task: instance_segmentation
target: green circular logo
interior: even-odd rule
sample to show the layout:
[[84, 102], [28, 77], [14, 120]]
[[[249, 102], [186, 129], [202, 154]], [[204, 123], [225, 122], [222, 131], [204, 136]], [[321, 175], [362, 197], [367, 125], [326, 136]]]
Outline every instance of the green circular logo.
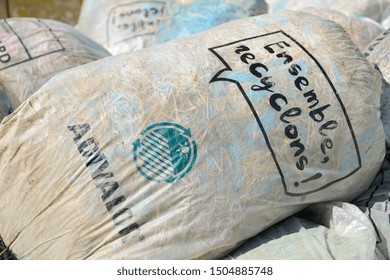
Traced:
[[149, 180], [159, 182], [166, 181], [164, 182], [172, 183], [186, 175], [192, 168], [195, 162], [197, 154], [197, 147], [195, 142], [191, 137], [190, 129], [187, 129], [178, 124], [166, 122], [152, 124], [142, 131], [140, 138], [133, 142], [133, 157], [139, 172]]

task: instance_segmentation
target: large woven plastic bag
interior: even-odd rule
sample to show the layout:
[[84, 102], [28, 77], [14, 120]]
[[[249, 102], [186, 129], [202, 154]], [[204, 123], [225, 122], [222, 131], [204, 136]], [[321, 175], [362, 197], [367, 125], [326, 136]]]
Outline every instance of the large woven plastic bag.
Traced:
[[251, 16], [263, 14], [268, 12], [268, 8], [266, 2], [263, 0], [208, 0], [167, 0], [161, 22], [158, 27], [155, 38], [152, 43], [159, 43], [168, 41], [177, 38], [200, 32], [226, 22]]
[[344, 28], [351, 37], [352, 41], [357, 45], [360, 50], [364, 49], [373, 40], [380, 34], [384, 32], [384, 28], [377, 22], [369, 18], [360, 16], [347, 16], [340, 12], [323, 8], [316, 8], [311, 7], [301, 10], [333, 21], [339, 24], [344, 27]]
[[363, 53], [367, 58], [380, 72], [383, 78], [382, 92], [380, 102], [381, 119], [383, 123], [386, 135], [387, 151], [387, 156], [380, 171], [369, 189], [357, 198], [353, 203], [361, 208], [373, 223], [377, 234], [377, 246], [384, 256], [389, 259], [390, 245], [390, 211], [389, 207], [390, 187], [390, 167], [389, 163], [390, 137], [390, 62], [389, 54], [390, 50], [390, 28], [374, 40], [366, 49]]
[[388, 259], [390, 255], [390, 209], [389, 205], [390, 199], [390, 153], [388, 152], [382, 167], [369, 189], [352, 202], [359, 207], [363, 211], [373, 224], [374, 226], [377, 238], [376, 245], [381, 253]]
[[88, 38], [71, 26], [57, 21], [32, 18], [12, 18], [0, 20], [0, 82], [7, 93], [14, 94], [22, 103], [52, 77], [56, 74], [64, 70], [77, 66], [91, 62], [110, 55], [102, 46]]
[[56, 75], [0, 125], [0, 235], [19, 259], [204, 259], [221, 258], [249, 238], [312, 203], [323, 201], [353, 199], [367, 188], [380, 167], [384, 154], [384, 132], [379, 117], [380, 74], [367, 61], [339, 25], [311, 15], [286, 11], [275, 15], [267, 15], [230, 22], [201, 33], [131, 53], [107, 58]]
[[151, 1], [123, 0], [84, 0], [81, 8], [78, 22], [76, 28], [101, 44], [114, 55], [137, 50], [147, 46], [153, 38], [162, 16], [164, 10], [165, 0]]
[[325, 202], [311, 205], [296, 216], [290, 217], [275, 225], [245, 243], [241, 247], [224, 258], [229, 259], [250, 260], [256, 259], [283, 260], [281, 259], [294, 260], [327, 259], [361, 259], [365, 260], [376, 259], [376, 234], [373, 226], [367, 217], [355, 206], [349, 203], [335, 202]]
[[389, 0], [360, 0], [356, 1], [348, 0], [314, 0], [310, 1], [300, 0], [267, 0], [269, 7], [270, 12], [276, 12], [284, 9], [297, 10], [301, 10], [308, 7], [312, 7], [325, 8], [337, 11], [350, 16], [354, 15], [359, 16], [363, 16], [371, 18], [375, 20], [380, 20], [385, 9], [389, 6], [390, 2]]

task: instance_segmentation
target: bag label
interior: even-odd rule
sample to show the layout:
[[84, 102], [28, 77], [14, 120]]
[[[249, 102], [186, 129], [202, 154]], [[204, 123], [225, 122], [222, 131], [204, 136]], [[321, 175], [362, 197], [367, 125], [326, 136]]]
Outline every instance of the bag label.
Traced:
[[150, 1], [144, 2], [136, 2], [114, 6], [109, 13], [107, 25], [107, 45], [110, 46], [141, 36], [154, 35], [162, 16], [165, 3], [160, 1]]
[[102, 202], [105, 204], [106, 208], [112, 219], [112, 221], [118, 229], [118, 234], [121, 238], [123, 244], [130, 238], [137, 237], [141, 243], [145, 241], [145, 237], [141, 233], [140, 225], [134, 221], [132, 208], [126, 203], [127, 197], [121, 193], [121, 184], [115, 179], [115, 175], [110, 171], [110, 165], [104, 152], [97, 141], [92, 135], [90, 126], [87, 122], [82, 124], [70, 125], [69, 124], [68, 129], [73, 135], [73, 140], [77, 147], [77, 149], [80, 154], [85, 160], [85, 165], [90, 171], [92, 181], [95, 185], [96, 190], [100, 193]]
[[64, 51], [65, 49], [61, 42], [48, 25], [43, 21], [39, 19], [35, 19], [25, 20], [23, 25], [19, 24], [14, 24], [6, 19], [3, 19], [0, 23], [0, 71], [25, 62], [57, 52]]
[[350, 176], [361, 168], [361, 160], [359, 150], [353, 129], [346, 110], [335, 88], [324, 69], [316, 58], [298, 42], [283, 31], [276, 31], [210, 48], [211, 53], [219, 59], [225, 67], [211, 78], [210, 83], [225, 81], [236, 84], [253, 114], [260, 129], [280, 175], [286, 195], [301, 196], [322, 190], [341, 180]]
[[168, 183], [173, 183], [187, 174], [193, 168], [197, 155], [197, 147], [195, 142], [191, 137], [190, 129], [186, 129], [178, 124], [165, 122], [161, 122], [149, 126], [141, 132], [141, 137], [134, 141], [133, 157], [139, 172], [149, 180], [159, 182], [164, 181]]

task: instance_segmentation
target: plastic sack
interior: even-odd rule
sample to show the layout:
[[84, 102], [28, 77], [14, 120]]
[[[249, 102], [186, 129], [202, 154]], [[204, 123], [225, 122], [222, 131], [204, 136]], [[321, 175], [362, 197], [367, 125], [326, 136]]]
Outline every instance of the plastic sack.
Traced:
[[386, 135], [387, 145], [390, 145], [390, 80], [390, 56], [388, 55], [390, 51], [390, 28], [376, 38], [364, 51], [364, 56], [379, 70], [382, 75], [383, 79], [382, 88], [382, 93], [380, 98], [380, 102], [381, 120], [383, 124]]
[[382, 91], [380, 102], [381, 119], [383, 123], [386, 135], [387, 151], [387, 156], [380, 171], [369, 189], [353, 202], [362, 209], [373, 223], [377, 234], [377, 246], [381, 253], [388, 259], [390, 254], [390, 212], [389, 208], [390, 186], [390, 159], [389, 155], [390, 139], [390, 62], [389, 54], [390, 48], [390, 28], [374, 40], [366, 49], [363, 53], [367, 58], [381, 73], [383, 78]]
[[221, 24], [232, 20], [263, 14], [268, 12], [268, 8], [266, 2], [263, 0], [251, 0], [249, 1], [241, 0], [167, 0], [163, 16], [160, 24], [158, 27], [155, 38], [151, 43], [160, 43], [192, 34], [195, 34]]
[[344, 27], [344, 28], [351, 37], [352, 41], [357, 45], [360, 50], [364, 49], [373, 40], [380, 34], [384, 32], [384, 28], [377, 22], [367, 17], [347, 16], [339, 12], [327, 9], [321, 8], [314, 8], [312, 7], [303, 9], [302, 11], [310, 13], [333, 21], [339, 24]]
[[353, 199], [367, 189], [382, 164], [385, 149], [383, 127], [379, 118], [380, 75], [363, 56], [338, 24], [307, 14], [287, 11], [273, 15], [269, 14], [226, 23], [201, 33], [129, 53], [104, 59], [63, 72], [52, 79], [0, 125], [0, 233], [6, 245], [21, 259], [210, 259], [223, 257], [247, 239], [312, 203], [323, 201]]
[[359, 207], [367, 216], [373, 224], [374, 226], [377, 238], [376, 241], [376, 245], [381, 253], [388, 259], [390, 255], [390, 209], [389, 205], [390, 199], [390, 154], [388, 151], [386, 158], [380, 171], [369, 189], [352, 202]]
[[121, 0], [111, 1], [113, 0], [84, 0], [81, 8], [78, 23], [75, 27], [101, 44], [106, 48], [114, 55], [137, 50], [147, 46], [152, 39], [160, 22], [164, 10], [165, 0], [151, 1]]
[[371, 18], [378, 21], [381, 17], [384, 10], [389, 6], [390, 2], [389, 0], [361, 0], [357, 1], [345, 0], [314, 0], [310, 1], [296, 0], [267, 0], [269, 7], [270, 12], [275, 12], [279, 11], [283, 9], [296, 10], [298, 11], [309, 7], [313, 7], [329, 9], [337, 11], [349, 16], [363, 16]]
[[102, 46], [91, 40], [69, 25], [57, 21], [32, 18], [12, 18], [0, 20], [0, 83], [3, 87], [5, 92], [15, 95], [22, 103], [52, 77], [56, 74], [67, 69], [94, 61], [110, 55]]
[[296, 216], [290, 217], [271, 227], [245, 243], [238, 249], [225, 257], [225, 259], [252, 260], [257, 259], [280, 260], [303, 260], [358, 259], [369, 260], [376, 259], [375, 245], [376, 243], [376, 235], [373, 226], [365, 215], [355, 206], [349, 203], [335, 202], [312, 204]]

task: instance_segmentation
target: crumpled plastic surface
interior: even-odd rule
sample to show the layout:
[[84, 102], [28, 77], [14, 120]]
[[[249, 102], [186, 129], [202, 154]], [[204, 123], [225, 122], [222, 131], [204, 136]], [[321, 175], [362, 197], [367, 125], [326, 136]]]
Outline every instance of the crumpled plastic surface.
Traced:
[[163, 16], [161, 22], [158, 27], [155, 38], [152, 40], [152, 44], [165, 42], [173, 39], [198, 33], [218, 25], [229, 21], [262, 14], [267, 13], [268, 9], [266, 2], [263, 0], [222, 0], [168, 0], [166, 3]]
[[339, 24], [307, 14], [286, 11], [226, 23], [200, 33], [134, 52], [102, 59], [56, 75], [0, 124], [0, 235], [19, 259], [211, 259], [223, 257], [248, 239], [311, 204], [324, 201], [353, 199], [367, 189], [381, 166], [385, 149], [385, 138], [379, 112], [381, 76], [363, 56]]
[[16, 96], [21, 103], [29, 97], [54, 75], [67, 69], [91, 62], [111, 55], [103, 47], [85, 36], [71, 26], [57, 21], [34, 18], [11, 18], [0, 20], [0, 83], [6, 93]]
[[290, 217], [271, 227], [245, 243], [240, 248], [226, 256], [225, 259], [251, 260], [259, 259], [278, 260], [329, 260], [333, 259], [354, 260], [370, 260], [377, 259], [376, 252], [376, 236], [374, 228], [369, 219], [355, 206], [349, 203], [337, 202], [325, 202], [311, 205], [297, 215]]
[[311, 7], [305, 8], [302, 11], [310, 13], [333, 21], [339, 24], [344, 27], [344, 28], [351, 37], [352, 41], [357, 45], [359, 49], [363, 50], [374, 39], [380, 34], [384, 31], [384, 28], [377, 22], [367, 17], [357, 16], [347, 16], [340, 12], [324, 8], [316, 8]]
[[388, 29], [372, 41], [369, 45], [364, 51], [364, 55], [368, 60], [371, 63], [378, 69], [381, 74], [383, 78], [382, 87], [382, 91], [380, 101], [381, 120], [383, 124], [386, 135], [386, 139], [388, 147], [390, 144], [390, 80], [390, 56], [388, 55], [390, 51], [390, 29]]

